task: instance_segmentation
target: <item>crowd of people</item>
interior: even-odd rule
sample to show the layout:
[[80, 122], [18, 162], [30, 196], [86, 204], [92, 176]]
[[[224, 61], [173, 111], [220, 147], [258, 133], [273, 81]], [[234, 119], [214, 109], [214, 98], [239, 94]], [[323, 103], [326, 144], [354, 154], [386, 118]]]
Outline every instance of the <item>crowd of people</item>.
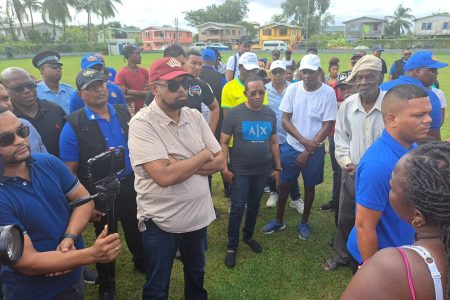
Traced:
[[[0, 176], [0, 225], [17, 224], [25, 234], [23, 255], [15, 266], [1, 266], [3, 299], [84, 299], [84, 283], [91, 276], [83, 266], [96, 264], [99, 299], [115, 299], [114, 268], [112, 264], [122, 248], [119, 235], [108, 231], [105, 207], [93, 201], [71, 209], [69, 203], [96, 193], [90, 181], [88, 160], [104, 152], [123, 146], [125, 153], [124, 170], [117, 175], [120, 185], [115, 203], [116, 221], [120, 221], [135, 270], [146, 275], [141, 299], [168, 299], [171, 274], [175, 257], [183, 263], [185, 299], [207, 299], [208, 294], [204, 286], [208, 227], [219, 215], [212, 202], [212, 175], [220, 171], [225, 197], [229, 198], [227, 245], [224, 251], [224, 263], [229, 269], [237, 266], [239, 239], [257, 254], [264, 248], [254, 237], [255, 230], [270, 235], [285, 229], [284, 215], [287, 202], [301, 215], [297, 230], [299, 239], [310, 240], [314, 231], [309, 222], [317, 186], [324, 181], [325, 157], [329, 152], [333, 174], [330, 201], [321, 206], [321, 211], [335, 211], [336, 234], [330, 242], [332, 253], [322, 265], [323, 271], [332, 271], [341, 266], [348, 266], [355, 273], [341, 299], [445, 299], [449, 299], [450, 221], [450, 143], [442, 141], [440, 129], [444, 123], [446, 100], [437, 80], [438, 70], [449, 65], [435, 59], [432, 52], [403, 49], [401, 58], [391, 66], [388, 82], [383, 82], [388, 69], [381, 56], [384, 49], [377, 44], [371, 55], [359, 50], [350, 57], [351, 70], [340, 71], [340, 60], [333, 57], [325, 68], [316, 48], [310, 48], [298, 63], [292, 57], [292, 51], [273, 51], [271, 62], [260, 58], [250, 50], [253, 42], [247, 35], [239, 39], [239, 51], [223, 63], [218, 50], [187, 51], [176, 43], [166, 48], [162, 57], [153, 62], [148, 70], [140, 66], [142, 49], [131, 44], [122, 49], [126, 65], [117, 72], [106, 64], [102, 54], [86, 54], [81, 60], [75, 88], [61, 82], [62, 66], [59, 53], [45, 50], [34, 57], [31, 63], [40, 71], [41, 79], [37, 80], [26, 70], [13, 66], [0, 72], [0, 158], [5, 170]], [[256, 230], [261, 198], [266, 188], [270, 192], [266, 206], [276, 208], [275, 216]], [[82, 234], [89, 222], [93, 222], [97, 238], [91, 247], [84, 248]], [[243, 236], [239, 231], [245, 214]], [[298, 186], [301, 174], [304, 191]]]

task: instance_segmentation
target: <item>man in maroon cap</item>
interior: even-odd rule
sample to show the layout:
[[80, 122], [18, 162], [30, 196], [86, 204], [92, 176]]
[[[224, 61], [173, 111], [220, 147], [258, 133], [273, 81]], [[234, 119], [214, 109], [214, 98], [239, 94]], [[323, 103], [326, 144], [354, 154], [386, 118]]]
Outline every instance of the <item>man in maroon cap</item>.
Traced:
[[137, 197], [139, 228], [143, 235], [146, 267], [146, 282], [143, 289], [143, 299], [167, 299], [171, 272], [174, 258], [178, 248], [184, 266], [185, 290], [185, 299], [207, 299], [207, 293], [203, 286], [205, 270], [205, 252], [207, 243], [207, 226], [216, 218], [208, 185], [208, 176], [224, 168], [224, 158], [220, 146], [202, 115], [199, 111], [183, 107], [186, 103], [191, 76], [182, 67], [179, 61], [174, 58], [168, 57], [155, 61], [150, 68], [150, 90], [154, 96], [154, 100], [149, 106], [142, 109], [130, 121], [129, 144], [131, 163], [136, 175], [135, 186]]

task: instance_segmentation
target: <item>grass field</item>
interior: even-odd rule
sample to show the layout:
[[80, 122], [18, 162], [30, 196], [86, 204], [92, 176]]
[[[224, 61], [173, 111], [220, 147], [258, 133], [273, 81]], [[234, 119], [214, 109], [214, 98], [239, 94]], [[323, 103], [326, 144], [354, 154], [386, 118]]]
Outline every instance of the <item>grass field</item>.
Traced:
[[[312, 227], [312, 238], [308, 241], [299, 240], [296, 229], [301, 216], [288, 206], [286, 214], [287, 227], [284, 231], [268, 235], [261, 234], [259, 230], [266, 221], [274, 217], [275, 210], [266, 208], [265, 203], [269, 194], [265, 194], [262, 200], [261, 213], [256, 226], [255, 238], [262, 243], [263, 253], [255, 254], [245, 245], [239, 245], [236, 268], [230, 270], [224, 265], [223, 260], [226, 249], [226, 243], [228, 199], [224, 198], [220, 177], [217, 173], [213, 182], [213, 198], [215, 206], [220, 210], [221, 217], [209, 226], [209, 245], [207, 253], [207, 265], [205, 283], [211, 299], [337, 299], [345, 288], [351, 276], [350, 269], [340, 268], [330, 274], [321, 270], [321, 264], [328, 258], [330, 251], [328, 244], [330, 238], [334, 236], [334, 214], [321, 212], [318, 208], [329, 200], [331, 195], [331, 170], [329, 156], [327, 156], [324, 183], [317, 187], [316, 198], [310, 220]], [[124, 244], [123, 250], [117, 261], [117, 299], [140, 299], [144, 276], [134, 271], [129, 252]], [[182, 264], [175, 260], [170, 289], [170, 299], [183, 299], [183, 283]], [[67, 57], [62, 59], [64, 65], [62, 81], [74, 85], [76, 75], [79, 70], [81, 57]], [[24, 67], [39, 79], [39, 72], [31, 65], [31, 59], [0, 61], [0, 70], [10, 66]], [[350, 53], [334, 55], [330, 54], [320, 55], [324, 69], [331, 56], [338, 56], [341, 61], [341, 71], [349, 69]], [[444, 93], [450, 98], [450, 67], [440, 70], [439, 80]], [[124, 64], [122, 57], [106, 56], [107, 64], [119, 70]], [[151, 62], [161, 56], [160, 54], [143, 54], [142, 66], [148, 68]], [[97, 299], [96, 286], [88, 285], [86, 292], [86, 299]], [[400, 55], [387, 54], [383, 56], [389, 68]], [[450, 127], [448, 119], [442, 129], [442, 137], [446, 139], [450, 138]], [[94, 239], [93, 231], [90, 226], [85, 239], [89, 246]], [[438, 60], [450, 63], [450, 55], [439, 55]], [[223, 54], [224, 62], [231, 52]], [[293, 56], [298, 61], [300, 54]], [[270, 58], [270, 54], [260, 55]]]

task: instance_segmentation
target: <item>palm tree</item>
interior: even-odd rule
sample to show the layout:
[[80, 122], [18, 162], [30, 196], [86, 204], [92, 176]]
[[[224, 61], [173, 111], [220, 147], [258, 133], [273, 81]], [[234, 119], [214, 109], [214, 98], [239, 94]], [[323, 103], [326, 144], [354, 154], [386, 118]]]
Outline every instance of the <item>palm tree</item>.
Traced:
[[95, 11], [97, 4], [97, 0], [73, 0], [73, 5], [75, 8], [77, 12], [85, 11], [86, 12], [88, 17], [87, 25], [88, 33], [87, 31], [88, 37], [88, 41], [90, 41], [90, 37], [92, 20], [92, 13], [95, 13]]
[[23, 0], [23, 6], [29, 10], [29, 14], [31, 21], [31, 25], [32, 29], [34, 29], [33, 12], [34, 11], [38, 11], [42, 9], [42, 3], [38, 0]]
[[53, 24], [53, 33], [54, 39], [56, 36], [56, 23], [62, 24], [64, 33], [66, 28], [67, 23], [71, 20], [69, 9], [69, 2], [62, 0], [45, 0], [42, 4], [42, 17], [45, 23], [49, 21]]
[[407, 32], [410, 32], [410, 27], [411, 29], [412, 23], [408, 20], [413, 20], [414, 16], [409, 13], [412, 11], [410, 8], [405, 8], [401, 3], [394, 12], [394, 16], [386, 16], [386, 20], [387, 19], [390, 21], [391, 25], [394, 29], [394, 32], [396, 36], [398, 36]]
[[121, 0], [98, 0], [96, 4], [95, 12], [100, 18], [101, 16], [103, 28], [105, 24], [105, 19], [109, 18], [114, 17], [117, 12], [117, 10], [114, 5], [114, 3], [118, 4], [122, 4]]
[[26, 14], [25, 8], [20, 0], [7, 0], [7, 7], [12, 8], [12, 11], [14, 11], [15, 17], [19, 23], [20, 29], [22, 33], [22, 34], [26, 39], [26, 35], [23, 27], [23, 23], [24, 19], [26, 19], [29, 17]]

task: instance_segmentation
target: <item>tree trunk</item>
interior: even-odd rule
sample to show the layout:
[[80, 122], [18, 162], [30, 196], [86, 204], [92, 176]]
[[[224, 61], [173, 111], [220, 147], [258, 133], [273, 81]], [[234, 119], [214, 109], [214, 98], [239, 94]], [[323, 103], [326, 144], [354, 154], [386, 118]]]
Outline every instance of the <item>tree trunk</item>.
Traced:
[[31, 22], [31, 26], [33, 30], [34, 28], [33, 16], [31, 7], [29, 7]]

